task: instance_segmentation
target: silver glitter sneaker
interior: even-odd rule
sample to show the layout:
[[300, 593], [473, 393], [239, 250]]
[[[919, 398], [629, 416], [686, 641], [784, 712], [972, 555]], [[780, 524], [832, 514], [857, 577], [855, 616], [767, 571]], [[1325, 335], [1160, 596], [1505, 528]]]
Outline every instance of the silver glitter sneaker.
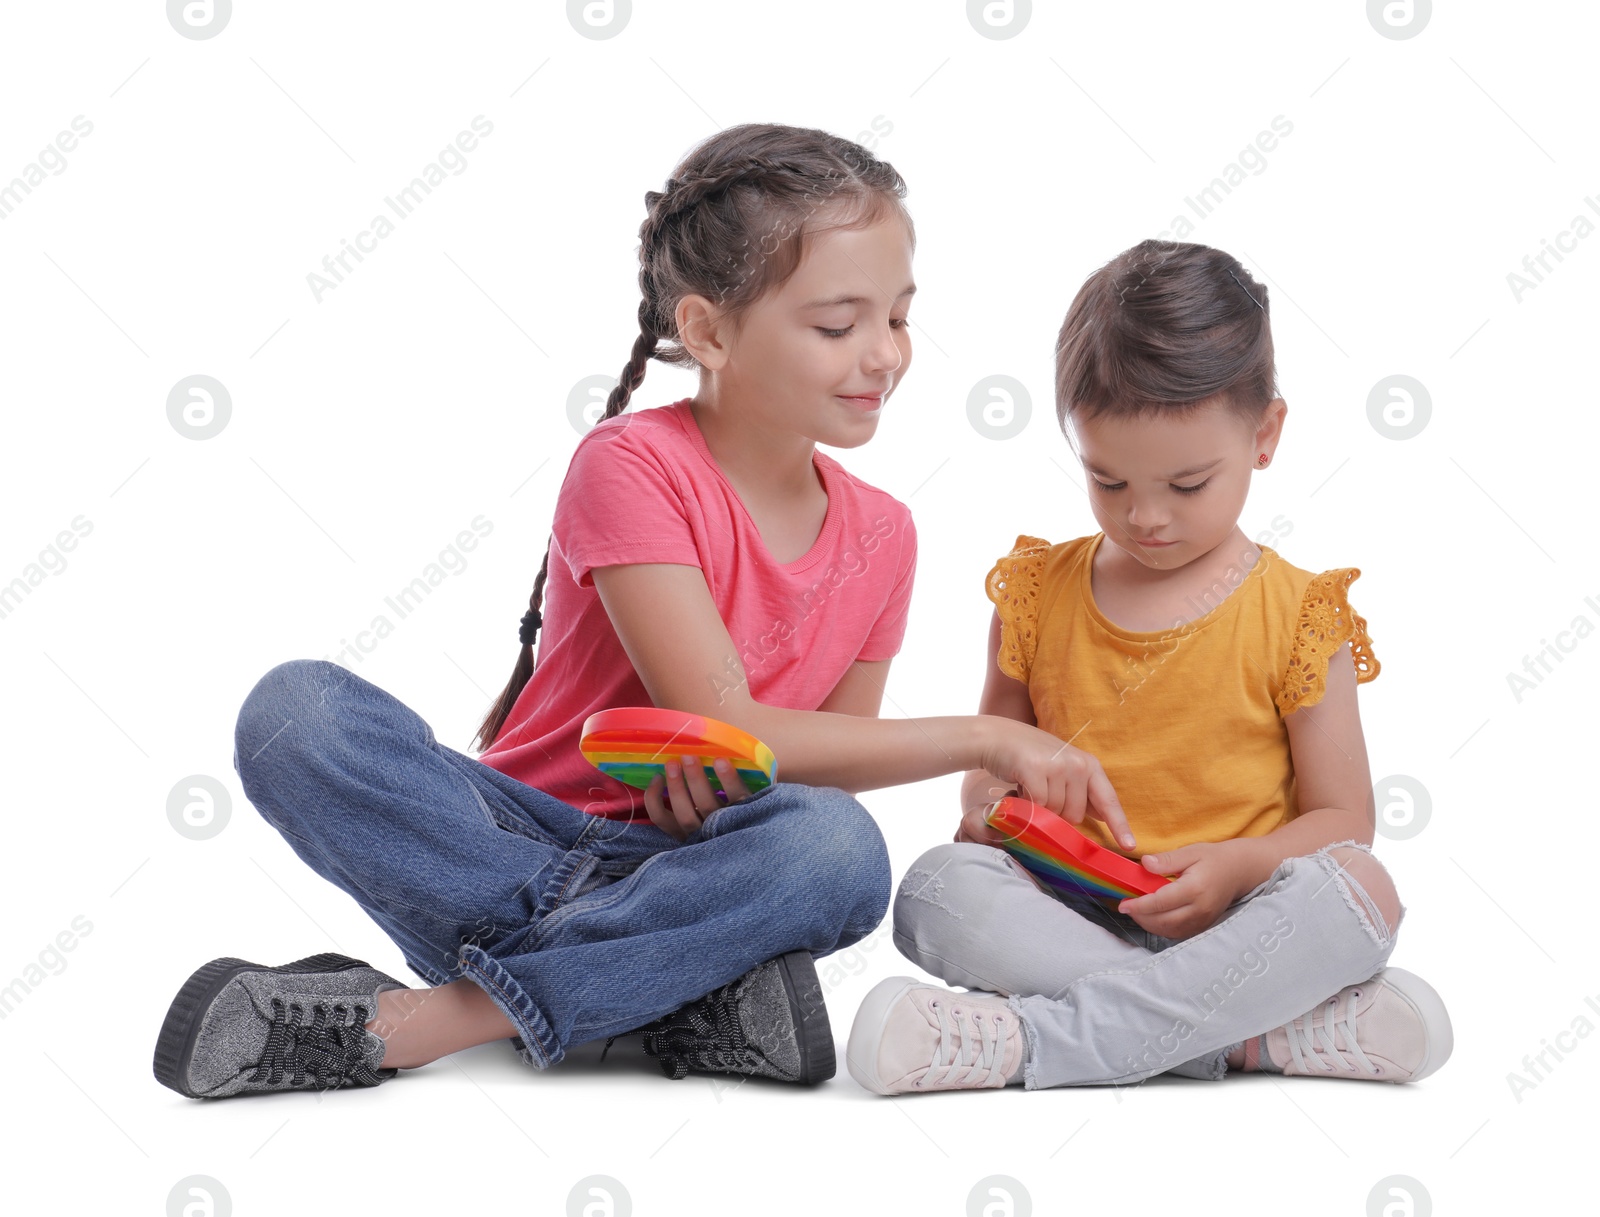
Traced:
[[191, 975], [170, 1006], [158, 1038], [153, 1065], [158, 1082], [190, 1098], [220, 1098], [246, 1093], [293, 1090], [321, 1090], [374, 1085], [393, 1077], [398, 1070], [381, 1068], [385, 1042], [364, 1027], [375, 1014], [377, 994], [405, 986], [361, 961], [329, 952], [272, 968], [231, 957], [214, 960]]
[[657, 1058], [666, 1077], [681, 1080], [689, 1071], [765, 1077], [804, 1084], [820, 1083], [835, 1075], [836, 1061], [832, 1031], [811, 953], [800, 949], [765, 962], [744, 975], [643, 1028], [643, 1051]]

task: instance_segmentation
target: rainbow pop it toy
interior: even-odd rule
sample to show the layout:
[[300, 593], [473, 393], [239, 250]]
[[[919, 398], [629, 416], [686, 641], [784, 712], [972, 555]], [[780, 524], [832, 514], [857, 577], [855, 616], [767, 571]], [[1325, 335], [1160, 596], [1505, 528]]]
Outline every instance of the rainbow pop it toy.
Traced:
[[623, 707], [596, 712], [585, 721], [579, 747], [586, 759], [610, 777], [643, 790], [671, 759], [681, 761], [684, 756], [697, 756], [712, 790], [725, 793], [711, 762], [718, 758], [730, 759], [747, 790], [752, 794], [776, 782], [777, 762], [770, 748], [743, 730], [718, 720], [685, 712], [648, 707]]
[[1151, 872], [1138, 863], [1092, 841], [1062, 817], [1037, 804], [1013, 795], [999, 800], [985, 816], [987, 824], [1007, 837], [1001, 846], [1027, 870], [1055, 889], [1120, 900], [1152, 893], [1172, 881]]

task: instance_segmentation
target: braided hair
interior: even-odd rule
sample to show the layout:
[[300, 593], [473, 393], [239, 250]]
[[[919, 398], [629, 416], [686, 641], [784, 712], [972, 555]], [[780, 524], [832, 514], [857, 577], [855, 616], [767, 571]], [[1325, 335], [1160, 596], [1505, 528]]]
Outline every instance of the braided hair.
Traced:
[[[677, 334], [676, 308], [685, 295], [700, 294], [715, 303], [721, 317], [735, 322], [766, 293], [781, 286], [801, 264], [807, 233], [824, 228], [862, 228], [893, 214], [903, 222], [914, 243], [914, 228], [902, 202], [907, 186], [894, 168], [852, 141], [822, 131], [775, 124], [744, 124], [715, 133], [689, 152], [660, 191], [645, 192], [647, 213], [639, 231], [639, 335], [598, 423], [622, 414], [653, 360], [689, 370], [699, 365]], [[542, 623], [541, 606], [549, 568], [549, 542], [518, 634], [522, 645], [511, 678], [480, 724], [473, 745], [484, 749], [496, 740], [534, 669], [533, 646]]]

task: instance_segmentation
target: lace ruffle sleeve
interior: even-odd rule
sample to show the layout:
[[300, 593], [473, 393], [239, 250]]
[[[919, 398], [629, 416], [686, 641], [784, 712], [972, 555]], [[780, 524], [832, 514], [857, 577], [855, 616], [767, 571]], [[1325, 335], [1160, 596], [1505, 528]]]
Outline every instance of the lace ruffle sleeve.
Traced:
[[1356, 568], [1339, 568], [1315, 576], [1307, 586], [1300, 605], [1289, 663], [1276, 701], [1281, 714], [1318, 703], [1325, 694], [1329, 659], [1347, 642], [1351, 644], [1357, 684], [1370, 682], [1379, 674], [1380, 664], [1372, 653], [1366, 620], [1352, 609], [1347, 598], [1348, 587], [1362, 573]]
[[1021, 535], [1010, 553], [1000, 559], [986, 576], [986, 593], [998, 612], [1002, 627], [997, 663], [1003, 673], [1025, 683], [1028, 679], [1037, 646], [1041, 578], [1050, 543], [1040, 538]]

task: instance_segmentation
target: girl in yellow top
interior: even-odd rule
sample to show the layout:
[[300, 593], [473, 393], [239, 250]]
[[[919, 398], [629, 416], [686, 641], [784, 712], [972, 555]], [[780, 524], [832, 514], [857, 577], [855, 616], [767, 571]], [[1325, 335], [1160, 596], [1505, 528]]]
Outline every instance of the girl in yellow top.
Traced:
[[[966, 775], [957, 841], [928, 851], [908, 870], [894, 905], [894, 941], [908, 958], [967, 994], [897, 977], [877, 985], [858, 1012], [847, 1053], [850, 1072], [868, 1089], [887, 1094], [1025, 1083], [1028, 1087], [1132, 1082], [1163, 1072], [1214, 1080], [1233, 1070], [1414, 1082], [1440, 1067], [1451, 1051], [1451, 1026], [1440, 996], [1419, 977], [1385, 966], [1404, 912], [1388, 874], [1373, 856], [1374, 802], [1355, 689], [1380, 673], [1363, 620], [1346, 598], [1357, 568], [1310, 573], [1237, 526], [1252, 477], [1272, 463], [1288, 407], [1277, 395], [1267, 293], [1232, 256], [1202, 245], [1144, 241], [1091, 275], [1069, 309], [1058, 343], [1057, 414], [1083, 466], [1098, 534], [1057, 544], [1025, 534], [988, 574], [986, 590], [995, 607], [980, 712], [1032, 723], [1100, 762], [1133, 835], [1084, 817], [1085, 792], [1067, 792], [1065, 814], [1093, 839], [1175, 879], [1156, 893], [1115, 903], [1048, 891], [1000, 849], [983, 813], [1014, 786], [981, 769]], [[1061, 806], [1061, 792], [1021, 789], [1024, 797]]]

